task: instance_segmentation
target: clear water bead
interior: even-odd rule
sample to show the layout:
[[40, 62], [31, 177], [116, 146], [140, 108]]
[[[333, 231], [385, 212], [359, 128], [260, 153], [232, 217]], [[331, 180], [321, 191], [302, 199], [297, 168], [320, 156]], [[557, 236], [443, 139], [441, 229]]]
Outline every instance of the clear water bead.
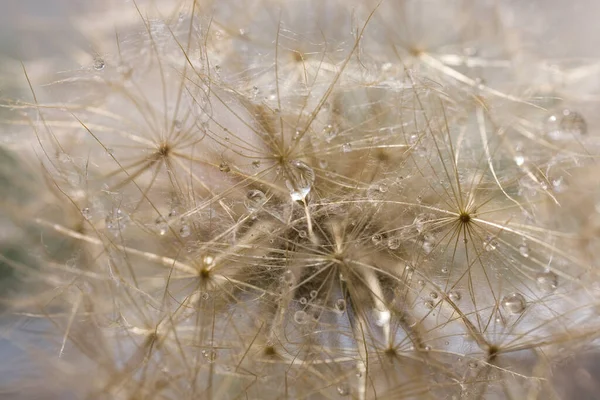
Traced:
[[395, 250], [399, 248], [400, 246], [400, 239], [396, 237], [391, 237], [393, 238], [389, 238], [388, 241], [387, 245], [390, 250]]
[[523, 257], [528, 258], [529, 256], [529, 249], [527, 245], [525, 244], [523, 244], [519, 246], [519, 252]]
[[495, 238], [491, 237], [487, 237], [485, 241], [484, 242], [484, 249], [487, 251], [492, 251], [496, 249], [498, 245], [498, 243]]
[[97, 56], [94, 60], [93, 67], [95, 70], [100, 71], [104, 69], [105, 67], [105, 62], [102, 58], [98, 57]]
[[337, 386], [337, 391], [340, 396], [347, 396], [350, 394], [350, 390], [348, 386], [349, 385], [343, 384]]
[[449, 299], [453, 302], [456, 302], [460, 300], [461, 298], [461, 296], [460, 292], [454, 291], [452, 291], [448, 293], [448, 295]]
[[577, 112], [566, 109], [562, 113], [562, 117], [560, 120], [559, 127], [562, 132], [566, 134], [573, 135], [585, 135], [587, 132], [587, 124], [585, 120], [581, 114]]
[[526, 301], [524, 297], [519, 293], [513, 293], [506, 296], [502, 299], [502, 306], [509, 312], [513, 314], [520, 314], [525, 310], [526, 306]]
[[290, 192], [290, 195], [293, 201], [304, 201], [306, 197], [310, 192], [315, 180], [315, 174], [312, 168], [302, 161], [298, 160], [293, 160], [289, 162], [289, 167], [287, 170], [287, 178], [285, 183]]
[[341, 314], [345, 312], [346, 308], [346, 303], [345, 299], [339, 298], [341, 299], [336, 300], [335, 305], [336, 310]]
[[536, 274], [536, 284], [538, 288], [542, 291], [547, 293], [551, 293], [555, 291], [558, 285], [558, 276], [553, 272], [549, 270]]
[[166, 220], [161, 216], [159, 216], [155, 221], [157, 232], [158, 230], [159, 235], [163, 236], [168, 232], [169, 228], [169, 226]]
[[219, 170], [222, 172], [223, 172], [227, 173], [231, 171], [231, 169], [228, 163], [223, 161], [219, 166]]
[[352, 147], [351, 143], [344, 143], [342, 146], [342, 152], [344, 153], [348, 153], [352, 151]]
[[309, 320], [310, 318], [306, 312], [302, 310], [299, 310], [294, 313], [294, 321], [298, 324], [305, 324], [310, 321]]
[[254, 212], [262, 208], [263, 205], [267, 202], [267, 198], [263, 192], [259, 190], [249, 190], [246, 195], [244, 202], [246, 209], [250, 212]]
[[185, 238], [186, 237], [190, 236], [191, 232], [190, 226], [187, 224], [183, 224], [180, 229], [179, 232], [180, 236]]

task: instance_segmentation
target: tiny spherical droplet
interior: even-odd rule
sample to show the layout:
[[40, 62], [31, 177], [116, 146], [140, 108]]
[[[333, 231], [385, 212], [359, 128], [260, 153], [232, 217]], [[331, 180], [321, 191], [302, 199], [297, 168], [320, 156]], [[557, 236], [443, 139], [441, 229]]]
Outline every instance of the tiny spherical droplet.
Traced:
[[346, 308], [346, 303], [345, 299], [339, 298], [341, 299], [336, 300], [335, 305], [336, 310], [340, 313], [340, 314], [345, 312]]
[[253, 189], [248, 191], [244, 202], [246, 209], [250, 212], [254, 212], [262, 208], [262, 207], [267, 201], [266, 195], [260, 190]]
[[516, 154], [514, 157], [515, 164], [518, 166], [522, 166], [525, 162], [525, 158], [524, 156], [520, 154]]
[[81, 212], [83, 217], [87, 220], [89, 220], [91, 217], [91, 212], [89, 208], [87, 207], [86, 207], [81, 210]]
[[209, 267], [213, 266], [214, 262], [214, 257], [210, 255], [205, 255], [202, 260], [205, 267]]
[[305, 305], [307, 304], [307, 300], [306, 297], [301, 297], [299, 300], [300, 304]]
[[159, 234], [159, 235], [163, 236], [168, 232], [169, 228], [168, 224], [165, 219], [161, 216], [159, 216], [155, 221], [156, 228]]
[[337, 129], [331, 124], [327, 124], [323, 129], [323, 136], [326, 142], [329, 142], [333, 140], [337, 135]]
[[378, 234], [374, 234], [371, 238], [372, 242], [374, 245], [378, 245], [381, 244], [382, 240], [382, 235]]
[[523, 244], [519, 246], [519, 252], [523, 257], [528, 258], [529, 256], [529, 249], [527, 245], [525, 244]]
[[395, 250], [399, 248], [400, 246], [400, 239], [396, 237], [391, 237], [393, 238], [389, 238], [388, 241], [387, 245], [390, 250]]
[[314, 299], [318, 294], [318, 291], [316, 290], [311, 290], [310, 293], [310, 297]]
[[441, 271], [443, 274], [447, 274], [448, 273], [448, 269], [447, 267], [443, 267], [441, 270]]
[[536, 283], [538, 288], [542, 291], [547, 293], [551, 293], [555, 291], [558, 285], [558, 276], [553, 272], [549, 270], [536, 274]]
[[513, 293], [506, 296], [502, 299], [502, 306], [509, 312], [513, 314], [520, 314], [525, 310], [526, 306], [526, 301], [524, 297], [519, 293]]
[[283, 283], [284, 282], [290, 284], [294, 281], [294, 273], [290, 270], [285, 270], [282, 276]]
[[347, 396], [350, 394], [350, 390], [348, 386], [349, 385], [343, 384], [337, 386], [337, 391], [340, 396]]
[[436, 299], [438, 298], [438, 294], [437, 293], [432, 291], [430, 294], [430, 296], [432, 299]]
[[298, 233], [299, 237], [302, 238], [306, 238], [307, 236], [307, 232], [304, 230], [300, 230]]
[[98, 57], [97, 56], [94, 60], [93, 67], [95, 70], [100, 71], [104, 69], [105, 67], [105, 62], [102, 58]]
[[190, 236], [191, 232], [190, 226], [187, 224], [183, 224], [185, 225], [182, 225], [179, 231], [179, 233], [181, 237], [186, 237]]
[[344, 143], [342, 146], [342, 152], [344, 153], [348, 153], [352, 151], [352, 147], [351, 143]]
[[217, 356], [217, 354], [215, 350], [211, 349], [209, 350], [202, 350], [202, 354], [205, 359], [208, 363], [212, 363], [216, 360]]
[[577, 112], [565, 109], [559, 123], [559, 127], [562, 132], [567, 134], [576, 135], [585, 135], [587, 132], [587, 124], [585, 120], [581, 114]]
[[219, 169], [222, 173], [223, 172], [227, 173], [231, 171], [231, 169], [228, 163], [224, 161], [219, 165]]
[[460, 292], [456, 291], [450, 291], [448, 295], [449, 299], [453, 302], [456, 302], [460, 300], [461, 299], [461, 295]]
[[435, 308], [434, 307], [434, 302], [430, 300], [428, 300], [424, 302], [426, 308], [431, 309]]
[[301, 310], [299, 310], [294, 313], [294, 321], [298, 324], [304, 324], [308, 322], [310, 318], [306, 312]]
[[293, 160], [289, 162], [289, 167], [286, 172], [287, 178], [285, 183], [290, 192], [290, 195], [293, 201], [303, 201], [310, 192], [315, 180], [315, 174], [312, 168], [302, 161], [298, 160]]
[[485, 241], [484, 242], [484, 249], [487, 251], [492, 251], [496, 249], [498, 245], [497, 241], [492, 237], [487, 237]]

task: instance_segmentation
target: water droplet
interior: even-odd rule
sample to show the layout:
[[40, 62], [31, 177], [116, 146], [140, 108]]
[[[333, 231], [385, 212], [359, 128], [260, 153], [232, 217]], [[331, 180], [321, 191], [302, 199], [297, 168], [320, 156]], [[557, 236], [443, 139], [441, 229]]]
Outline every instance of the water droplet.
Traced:
[[460, 292], [456, 291], [450, 291], [448, 295], [449, 299], [453, 302], [456, 302], [460, 300], [461, 299], [461, 295]]
[[447, 267], [443, 267], [441, 270], [441, 271], [443, 274], [447, 274], [449, 270], [448, 269]]
[[331, 124], [327, 124], [323, 129], [323, 136], [326, 142], [330, 142], [337, 136], [338, 132], [336, 128]]
[[231, 171], [231, 169], [228, 163], [224, 161], [219, 165], [219, 170], [223, 172], [227, 173]]
[[342, 146], [342, 152], [344, 153], [348, 153], [352, 151], [352, 147], [351, 143], [344, 143]]
[[208, 292], [202, 292], [201, 294], [201, 298], [204, 300], [208, 300], [210, 296]]
[[316, 290], [311, 290], [310, 292], [310, 296], [313, 300], [318, 294], [318, 291]]
[[214, 263], [214, 257], [210, 255], [205, 255], [202, 260], [204, 266], [207, 267], [212, 267]]
[[86, 207], [81, 210], [81, 212], [83, 217], [87, 220], [89, 220], [91, 217], [91, 210], [87, 207]]
[[100, 57], [96, 57], [94, 60], [93, 67], [95, 70], [100, 71], [104, 69], [105, 67], [105, 61]]
[[337, 391], [340, 396], [347, 396], [350, 394], [350, 390], [347, 384], [341, 384], [337, 386]]
[[300, 238], [306, 238], [307, 236], [307, 232], [305, 230], [302, 230], [298, 231], [298, 234]]
[[252, 162], [252, 164], [253, 168], [258, 169], [260, 167], [261, 163], [259, 160], [256, 160]]
[[294, 278], [294, 273], [290, 270], [285, 270], [283, 273], [282, 277], [282, 281], [286, 283], [291, 285], [293, 283], [295, 276]]
[[339, 298], [341, 299], [336, 300], [335, 305], [336, 310], [341, 314], [345, 312], [346, 308], [346, 303], [345, 299]]
[[536, 283], [538, 288], [542, 291], [547, 293], [551, 293], [555, 291], [558, 285], [558, 276], [553, 272], [549, 270], [536, 274]]
[[428, 300], [424, 302], [426, 308], [431, 309], [435, 308], [434, 307], [434, 302], [430, 300]]
[[168, 232], [169, 228], [168, 224], [165, 219], [161, 216], [159, 216], [155, 221], [156, 228], [158, 232], [161, 236], [163, 236]]
[[479, 364], [475, 361], [471, 361], [468, 363], [468, 367], [472, 369], [476, 369], [478, 365]]
[[298, 324], [304, 324], [308, 322], [309, 322], [310, 318], [306, 312], [301, 310], [299, 310], [294, 313], [294, 321]]
[[382, 241], [382, 235], [378, 234], [374, 234], [371, 238], [373, 244], [376, 245], [380, 245]]
[[525, 162], [525, 158], [524, 156], [520, 154], [516, 154], [514, 157], [514, 160], [517, 166], [522, 166]]
[[483, 246], [486, 251], [492, 251], [496, 249], [498, 245], [498, 243], [494, 237], [488, 236], [484, 242], [483, 245], [485, 246]]
[[388, 241], [387, 245], [390, 250], [395, 250], [399, 248], [400, 246], [400, 239], [397, 237], [392, 237], [388, 239]]
[[214, 349], [211, 349], [207, 350], [202, 350], [202, 352], [201, 352], [203, 356], [208, 363], [212, 363], [216, 360], [217, 356], [217, 354], [215, 350]]
[[293, 201], [304, 201], [306, 197], [310, 192], [315, 180], [315, 172], [307, 164], [299, 160], [290, 161], [287, 173], [286, 185], [290, 192], [291, 197]]
[[306, 297], [301, 297], [299, 300], [300, 304], [305, 305], [307, 304], [307, 300]]
[[179, 232], [180, 236], [182, 237], [186, 237], [190, 236], [191, 232], [190, 226], [187, 224], [183, 224], [180, 229]]
[[127, 214], [119, 208], [113, 208], [113, 210], [107, 215], [105, 219], [105, 223], [107, 230], [113, 234], [113, 235], [117, 235], [124, 230], [129, 221], [129, 218]]
[[433, 292], [433, 290], [430, 294], [430, 297], [433, 299], [437, 299], [438, 297], [438, 296], [437, 292]]
[[572, 135], [585, 135], [587, 132], [587, 124], [585, 120], [581, 114], [577, 112], [565, 109], [562, 114], [559, 125], [561, 132]]
[[521, 294], [517, 293], [513, 293], [506, 296], [502, 299], [502, 306], [509, 312], [513, 314], [520, 314], [525, 310], [526, 306], [526, 300]]
[[267, 202], [267, 198], [263, 192], [259, 190], [254, 189], [248, 191], [245, 198], [244, 202], [246, 209], [250, 212], [254, 212], [261, 209], [263, 205]]
[[519, 246], [519, 252], [523, 257], [528, 258], [529, 256], [529, 249], [527, 245], [525, 244], [523, 244]]

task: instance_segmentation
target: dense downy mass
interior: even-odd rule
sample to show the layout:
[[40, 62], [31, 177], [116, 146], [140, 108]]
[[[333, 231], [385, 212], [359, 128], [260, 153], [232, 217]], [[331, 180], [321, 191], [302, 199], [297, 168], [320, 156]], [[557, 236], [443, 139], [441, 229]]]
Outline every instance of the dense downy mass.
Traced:
[[[579, 45], [567, 48], [574, 34], [546, 3], [509, 1], [291, 0], [110, 1], [88, 13], [81, 9], [72, 19], [87, 42], [81, 47], [72, 42], [70, 70], [53, 70], [52, 63], [19, 66], [23, 92], [2, 102], [0, 268], [3, 275], [2, 339], [16, 350], [2, 361], [2, 398], [93, 399], [551, 399], [593, 398], [599, 389], [600, 281], [600, 148], [598, 56]], [[594, 23], [584, 17], [591, 3], [576, 14], [581, 26]]]

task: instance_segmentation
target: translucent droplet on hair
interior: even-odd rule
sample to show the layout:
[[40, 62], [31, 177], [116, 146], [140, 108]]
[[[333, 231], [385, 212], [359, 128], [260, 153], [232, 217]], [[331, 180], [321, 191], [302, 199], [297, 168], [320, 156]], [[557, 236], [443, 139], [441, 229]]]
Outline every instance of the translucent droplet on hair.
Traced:
[[577, 112], [566, 109], [564, 109], [559, 123], [559, 127], [562, 133], [570, 135], [585, 135], [587, 132], [587, 124], [585, 120], [581, 114]]
[[248, 191], [244, 202], [246, 209], [250, 212], [254, 212], [261, 209], [263, 205], [268, 201], [265, 195], [262, 191], [253, 189]]
[[340, 314], [345, 312], [346, 308], [346, 300], [341, 298], [336, 300], [335, 304], [336, 312], [337, 310]]
[[549, 270], [536, 274], [536, 284], [538, 288], [542, 291], [546, 293], [551, 293], [555, 291], [558, 285], [558, 276], [553, 272]]
[[526, 301], [524, 297], [519, 293], [513, 293], [506, 296], [502, 299], [502, 305], [504, 309], [513, 314], [520, 314], [525, 310], [526, 306]]
[[100, 57], [96, 57], [94, 60], [93, 67], [95, 70], [100, 71], [104, 69], [105, 67], [105, 61]]
[[308, 321], [309, 323], [310, 318], [306, 312], [301, 310], [299, 310], [294, 313], [294, 321], [298, 324], [306, 324]]
[[312, 168], [302, 161], [298, 160], [290, 161], [286, 172], [287, 178], [285, 182], [287, 187], [290, 191], [290, 195], [293, 201], [304, 201], [306, 197], [310, 192], [315, 180], [315, 174]]

